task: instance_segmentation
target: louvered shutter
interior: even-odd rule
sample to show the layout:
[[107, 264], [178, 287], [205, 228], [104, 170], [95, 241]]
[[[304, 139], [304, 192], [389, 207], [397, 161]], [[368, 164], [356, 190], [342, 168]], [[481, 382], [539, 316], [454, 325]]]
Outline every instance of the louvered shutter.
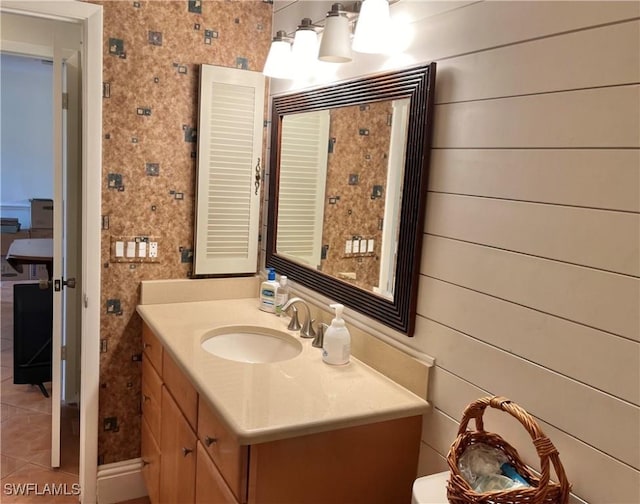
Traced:
[[200, 113], [198, 129], [198, 159], [196, 229], [194, 263], [195, 274], [255, 273], [257, 269], [259, 206], [260, 191], [255, 186], [256, 166], [261, 172], [262, 166], [261, 156], [264, 109], [264, 76], [260, 73], [240, 69], [202, 65], [200, 87]]
[[328, 148], [329, 130], [329, 110], [287, 115], [282, 122], [279, 185], [277, 236], [276, 251], [280, 254], [310, 265], [314, 268], [320, 265]]

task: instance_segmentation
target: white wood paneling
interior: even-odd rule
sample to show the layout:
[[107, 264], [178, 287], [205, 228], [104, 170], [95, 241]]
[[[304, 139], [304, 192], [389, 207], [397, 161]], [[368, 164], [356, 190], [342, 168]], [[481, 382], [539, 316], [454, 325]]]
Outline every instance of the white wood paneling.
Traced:
[[640, 37], [640, 21], [636, 20], [531, 41], [523, 44], [511, 45], [438, 62], [438, 79], [436, 83], [436, 103], [458, 102], [508, 96], [540, 93], [560, 90], [640, 83], [640, 61], [637, 48]]
[[[640, 432], [637, 427], [640, 423], [640, 411], [637, 407], [549, 370], [535, 363], [530, 362], [427, 319], [421, 320], [419, 329], [429, 334], [426, 351], [438, 357], [439, 366], [464, 379], [496, 394], [512, 398], [523, 405], [530, 413], [585, 442], [636, 468], [640, 467]], [[615, 426], [615, 432], [602, 426]]]
[[424, 274], [544, 312], [633, 339], [640, 340], [640, 318], [638, 310], [640, 295], [638, 280], [630, 277], [596, 270], [444, 238], [427, 235], [424, 243], [421, 270]]
[[608, 148], [638, 148], [640, 144], [640, 86], [636, 85], [560, 92], [555, 93], [440, 105], [435, 107], [435, 127], [433, 146], [437, 148]]
[[514, 43], [630, 19], [640, 16], [640, 5], [636, 2], [535, 2], [477, 2], [467, 7], [450, 11], [431, 18], [427, 17], [412, 25], [414, 38], [405, 56], [417, 61], [442, 60], [446, 58], [473, 53]]
[[[637, 471], [539, 419], [534, 417], [539, 426], [552, 441], [558, 450], [569, 480], [573, 485], [573, 492], [582, 497], [589, 496], [593, 502], [612, 503], [634, 503], [640, 501], [640, 480]], [[440, 404], [440, 408], [434, 412], [433, 417], [424, 421], [437, 424], [440, 431], [454, 431], [452, 442], [455, 437], [458, 422], [466, 405], [477, 398], [489, 395], [488, 391], [472, 384], [440, 368], [435, 368], [432, 378], [434, 394], [433, 400]], [[532, 446], [529, 436], [521, 425], [509, 416], [500, 412], [489, 412], [484, 416], [487, 420], [485, 427], [488, 431], [498, 433], [516, 448], [525, 461], [533, 467], [539, 470], [538, 458]], [[603, 475], [611, 475], [611, 479], [604, 480]], [[448, 449], [446, 445], [442, 448]], [[456, 421], [451, 420], [452, 416]]]
[[640, 150], [630, 150], [605, 149], [601, 150], [585, 149], [434, 149], [431, 154], [429, 187], [430, 191], [559, 204], [624, 211], [640, 212]]
[[[611, 394], [640, 406], [640, 346], [637, 342], [609, 334], [519, 305], [428, 277], [422, 277], [419, 290], [420, 296], [419, 312], [425, 317], [498, 348], [502, 348], [525, 359]], [[626, 374], [611, 372], [616, 368], [627, 370]]]
[[422, 441], [420, 451], [418, 469], [418, 476], [423, 476], [449, 470], [446, 458], [431, 447], [426, 443]]
[[[426, 219], [426, 231], [431, 234], [487, 245], [629, 275], [640, 276], [640, 215], [631, 213], [606, 211], [562, 206], [433, 193], [428, 196]], [[636, 244], [627, 248], [628, 243]]]

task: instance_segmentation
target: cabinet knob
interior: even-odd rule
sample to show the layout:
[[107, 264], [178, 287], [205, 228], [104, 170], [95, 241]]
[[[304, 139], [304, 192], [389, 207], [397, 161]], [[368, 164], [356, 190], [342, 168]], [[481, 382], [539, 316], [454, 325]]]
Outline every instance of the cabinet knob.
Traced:
[[150, 400], [150, 396], [146, 395], [143, 394], [143, 399], [145, 402]]
[[142, 463], [143, 467], [146, 466], [150, 464], [150, 462], [146, 461], [148, 460], [142, 459]]
[[185, 457], [194, 451], [192, 450], [194, 449], [190, 449], [186, 447], [183, 447], [182, 450], [183, 456]]
[[152, 345], [150, 344], [145, 342], [144, 344], [143, 342], [143, 348], [151, 348]]
[[206, 436], [204, 440], [205, 445], [208, 447], [215, 443], [217, 443], [217, 438], [213, 438], [209, 436]]

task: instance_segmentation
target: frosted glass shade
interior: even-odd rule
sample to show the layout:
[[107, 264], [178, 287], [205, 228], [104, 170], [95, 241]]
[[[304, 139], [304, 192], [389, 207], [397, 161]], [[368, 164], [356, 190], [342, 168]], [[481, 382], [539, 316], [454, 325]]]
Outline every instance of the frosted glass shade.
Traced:
[[357, 23], [352, 47], [354, 51], [365, 53], [385, 53], [387, 49], [385, 41], [389, 35], [390, 20], [389, 13], [389, 5], [387, 0], [364, 0], [361, 9]]
[[302, 73], [309, 72], [315, 63], [318, 56], [318, 40], [317, 33], [311, 29], [298, 29], [295, 33], [292, 49], [292, 57], [293, 69], [295, 73], [302, 72]]
[[272, 42], [264, 67], [263, 74], [270, 77], [284, 79], [292, 78], [291, 44], [285, 40], [277, 40], [277, 39]]
[[319, 51], [318, 59], [325, 62], [340, 63], [348, 62], [352, 60], [352, 55], [350, 43], [350, 38], [349, 21], [345, 15], [329, 15], [326, 20]]

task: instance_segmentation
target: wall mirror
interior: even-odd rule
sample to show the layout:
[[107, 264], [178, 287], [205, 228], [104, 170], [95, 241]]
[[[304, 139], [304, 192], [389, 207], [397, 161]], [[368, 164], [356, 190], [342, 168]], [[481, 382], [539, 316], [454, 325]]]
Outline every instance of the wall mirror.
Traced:
[[411, 336], [414, 329], [432, 125], [435, 72], [435, 63], [351, 80], [273, 98], [267, 247], [266, 265], [307, 287], [311, 288], [396, 330]]

